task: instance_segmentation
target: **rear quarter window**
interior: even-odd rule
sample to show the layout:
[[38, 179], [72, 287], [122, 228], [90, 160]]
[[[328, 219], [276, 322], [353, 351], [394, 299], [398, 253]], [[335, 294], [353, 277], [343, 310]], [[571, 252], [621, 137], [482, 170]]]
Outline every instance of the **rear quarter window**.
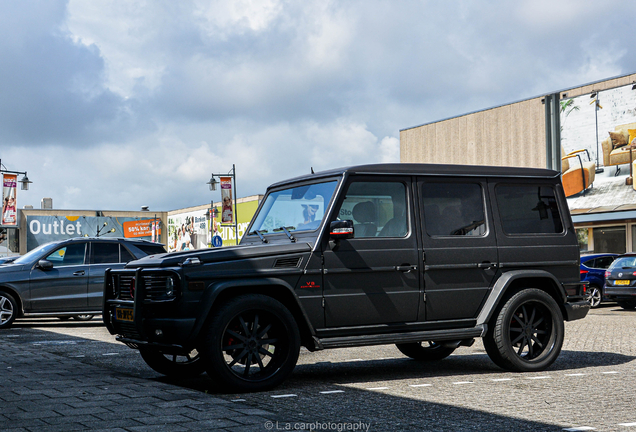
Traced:
[[161, 245], [157, 244], [135, 244], [135, 246], [143, 252], [148, 255], [161, 254], [166, 253], [166, 252], [165, 248]]
[[558, 234], [563, 233], [564, 229], [560, 212], [554, 189], [551, 185], [500, 185], [496, 187], [497, 204], [503, 231], [507, 234], [513, 235], [534, 234]]

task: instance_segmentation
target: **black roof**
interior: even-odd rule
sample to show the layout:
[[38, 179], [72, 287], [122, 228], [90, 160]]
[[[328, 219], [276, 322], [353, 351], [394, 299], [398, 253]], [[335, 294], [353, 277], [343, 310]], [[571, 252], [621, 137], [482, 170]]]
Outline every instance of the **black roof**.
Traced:
[[466, 176], [495, 177], [555, 178], [559, 176], [559, 172], [547, 169], [500, 166], [466, 165], [434, 164], [402, 163], [392, 164], [373, 164], [344, 167], [305, 175], [274, 183], [269, 187], [274, 187], [289, 183], [317, 179], [317, 178], [344, 175], [345, 173], [354, 174], [419, 175], [438, 175], [459, 177]]

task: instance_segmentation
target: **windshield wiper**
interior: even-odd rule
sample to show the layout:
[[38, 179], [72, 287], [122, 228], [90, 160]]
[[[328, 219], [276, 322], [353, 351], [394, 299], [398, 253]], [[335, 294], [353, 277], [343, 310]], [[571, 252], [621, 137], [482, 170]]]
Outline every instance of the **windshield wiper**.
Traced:
[[255, 230], [249, 233], [250, 235], [255, 234], [260, 238], [263, 243], [268, 243], [268, 241], [262, 234], [262, 233], [266, 233], [269, 231], [265, 230]]
[[284, 233], [287, 235], [291, 242], [296, 242], [296, 238], [288, 231], [288, 229], [292, 229], [293, 230], [297, 228], [293, 226], [290, 226], [286, 227], [282, 226], [273, 230], [273, 232], [277, 232], [284, 231]]

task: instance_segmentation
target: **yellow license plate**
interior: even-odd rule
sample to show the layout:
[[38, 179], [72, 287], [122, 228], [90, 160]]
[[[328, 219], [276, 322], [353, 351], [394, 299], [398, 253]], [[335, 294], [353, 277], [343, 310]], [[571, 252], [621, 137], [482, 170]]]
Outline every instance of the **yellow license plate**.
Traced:
[[123, 308], [116, 308], [115, 311], [115, 316], [116, 320], [121, 321], [133, 322], [134, 320], [133, 309]]
[[631, 283], [631, 281], [629, 280], [616, 280], [614, 284], [617, 285], [630, 285]]

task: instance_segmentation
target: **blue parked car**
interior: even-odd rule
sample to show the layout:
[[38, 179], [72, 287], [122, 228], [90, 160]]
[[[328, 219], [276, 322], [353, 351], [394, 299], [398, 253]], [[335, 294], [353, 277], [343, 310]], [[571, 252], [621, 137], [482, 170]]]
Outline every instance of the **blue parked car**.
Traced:
[[605, 281], [605, 272], [619, 254], [603, 253], [601, 254], [596, 254], [581, 256], [580, 272], [581, 280], [589, 282], [588, 298], [592, 308], [598, 307], [603, 300], [602, 291]]

